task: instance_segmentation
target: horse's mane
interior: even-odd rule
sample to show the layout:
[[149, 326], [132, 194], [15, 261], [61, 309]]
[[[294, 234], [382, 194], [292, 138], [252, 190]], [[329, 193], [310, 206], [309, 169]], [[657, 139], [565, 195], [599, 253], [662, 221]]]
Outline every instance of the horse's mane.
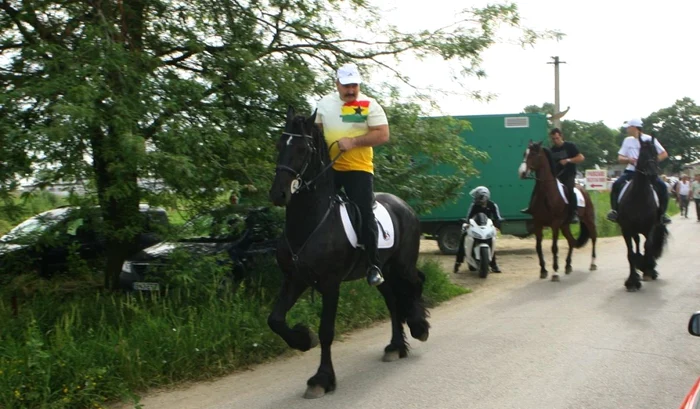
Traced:
[[[643, 141], [640, 136], [639, 142], [640, 144], [640, 150], [636, 168], [644, 172], [648, 172], [647, 166], [650, 161], [657, 162], [656, 157], [658, 154], [653, 139], [648, 141]], [[658, 169], [652, 169], [657, 172], [658, 172]]]
[[[328, 147], [322, 130], [315, 124], [310, 127], [310, 129], [307, 129], [307, 118], [300, 116], [296, 116], [293, 121], [292, 124], [293, 129], [302, 129], [312, 136], [312, 144], [316, 150], [316, 154], [313, 155], [310, 165], [314, 173], [314, 177], [320, 173], [325, 167], [329, 165], [331, 160]], [[330, 183], [334, 183], [333, 173], [332, 169], [328, 169], [320, 176], [316, 183], [323, 185]]]
[[556, 177], [556, 173], [553, 159], [552, 158], [551, 152], [548, 148], [544, 147], [540, 148], [542, 149], [547, 159], [552, 175]]

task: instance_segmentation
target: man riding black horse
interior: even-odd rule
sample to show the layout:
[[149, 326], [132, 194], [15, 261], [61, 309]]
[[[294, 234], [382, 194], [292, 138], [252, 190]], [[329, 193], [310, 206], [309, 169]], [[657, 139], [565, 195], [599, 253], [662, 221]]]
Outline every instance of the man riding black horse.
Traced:
[[[557, 178], [566, 188], [566, 192], [569, 204], [569, 223], [578, 223], [577, 210], [577, 202], [574, 190], [576, 171], [576, 164], [583, 162], [585, 158], [579, 151], [577, 147], [574, 143], [568, 141], [564, 141], [562, 133], [557, 127], [550, 131], [549, 135], [553, 145], [550, 149], [555, 168], [554, 171]], [[529, 207], [520, 211], [524, 213], [531, 214], [531, 209], [534, 198], [534, 189], [530, 202]]]
[[337, 189], [343, 188], [349, 199], [358, 206], [362, 218], [361, 236], [368, 262], [367, 281], [372, 286], [378, 286], [384, 282], [380, 267], [377, 249], [377, 241], [378, 231], [372, 208], [374, 199], [373, 186], [374, 177], [373, 154], [373, 147], [386, 143], [389, 139], [389, 125], [383, 108], [372, 98], [360, 93], [361, 76], [356, 64], [346, 64], [338, 69], [336, 80], [337, 91], [330, 94], [319, 101], [317, 109], [316, 124], [323, 130], [326, 141], [329, 145], [331, 158], [335, 158], [339, 152], [344, 152], [333, 165]]
[[[618, 205], [619, 195], [624, 185], [627, 181], [631, 180], [635, 173], [636, 166], [640, 151], [640, 141], [652, 141], [652, 136], [643, 133], [642, 128], [642, 121], [639, 119], [628, 120], [624, 125], [629, 136], [625, 138], [618, 153], [618, 161], [623, 164], [627, 164], [625, 171], [614, 183], [611, 190], [610, 202], [611, 210], [607, 216], [610, 221], [617, 222], [618, 214]], [[654, 185], [654, 189], [659, 199], [659, 214], [661, 222], [665, 224], [671, 223], [670, 218], [666, 214], [666, 210], [668, 205], [669, 195], [667, 186], [657, 174]], [[659, 162], [668, 158], [668, 153], [658, 141], [658, 139], [653, 138]]]

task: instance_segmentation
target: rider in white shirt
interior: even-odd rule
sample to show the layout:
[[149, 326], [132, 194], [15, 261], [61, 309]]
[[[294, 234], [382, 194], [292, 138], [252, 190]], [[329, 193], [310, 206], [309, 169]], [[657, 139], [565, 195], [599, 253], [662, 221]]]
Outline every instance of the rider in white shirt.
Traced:
[[[640, 140], [645, 141], [651, 141], [652, 137], [642, 132], [642, 121], [639, 119], [631, 119], [625, 123], [629, 137], [625, 138], [618, 153], [618, 161], [623, 164], [627, 164], [625, 171], [613, 184], [610, 198], [611, 210], [607, 216], [608, 220], [615, 222], [617, 221], [617, 213], [618, 197], [624, 183], [632, 179], [636, 168], [636, 162], [639, 156], [640, 148]], [[669, 197], [668, 188], [658, 175], [654, 188], [658, 195], [661, 215], [661, 221], [665, 224], [672, 222], [666, 214]], [[662, 161], [668, 158], [668, 154], [658, 140], [654, 138], [656, 148], [658, 155], [658, 161]]]

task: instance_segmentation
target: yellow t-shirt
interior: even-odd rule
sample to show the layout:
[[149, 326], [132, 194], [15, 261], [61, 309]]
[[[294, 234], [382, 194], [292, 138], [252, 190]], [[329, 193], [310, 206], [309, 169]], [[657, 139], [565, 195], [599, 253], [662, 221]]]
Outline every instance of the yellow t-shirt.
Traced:
[[[335, 158], [339, 152], [337, 144], [331, 145], [336, 141], [344, 137], [351, 138], [364, 135], [369, 131], [369, 127], [384, 125], [388, 124], [384, 110], [375, 100], [360, 93], [355, 101], [346, 104], [341, 98], [337, 92], [320, 99], [317, 106], [316, 123], [322, 124], [326, 142], [330, 149], [330, 159]], [[340, 171], [365, 171], [373, 174], [373, 147], [357, 147], [343, 153], [334, 164], [333, 169]]]

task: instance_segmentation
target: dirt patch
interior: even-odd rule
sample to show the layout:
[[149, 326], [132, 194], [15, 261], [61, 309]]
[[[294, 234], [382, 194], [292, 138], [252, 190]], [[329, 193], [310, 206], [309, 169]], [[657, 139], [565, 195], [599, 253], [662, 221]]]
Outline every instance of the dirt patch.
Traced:
[[[521, 238], [513, 236], [499, 236], [496, 251], [498, 263], [503, 273], [490, 273], [486, 279], [479, 278], [476, 271], [470, 272], [464, 262], [457, 274], [452, 273], [456, 256], [442, 255], [435, 240], [422, 240], [420, 250], [421, 258], [431, 258], [437, 260], [449, 275], [453, 283], [469, 288], [474, 292], [469, 295], [483, 295], [506, 291], [526, 281], [539, 280], [539, 263], [535, 248], [535, 237]], [[583, 265], [587, 266], [590, 261], [591, 242], [589, 242], [583, 249], [574, 251], [574, 267]], [[564, 262], [568, 246], [565, 240], [559, 240], [559, 259], [560, 265], [559, 274], [564, 275]], [[547, 268], [552, 274], [551, 240], [544, 240], [543, 249]], [[620, 238], [598, 239], [597, 248], [604, 244], [604, 240]], [[581, 265], [582, 257], [585, 262]]]

